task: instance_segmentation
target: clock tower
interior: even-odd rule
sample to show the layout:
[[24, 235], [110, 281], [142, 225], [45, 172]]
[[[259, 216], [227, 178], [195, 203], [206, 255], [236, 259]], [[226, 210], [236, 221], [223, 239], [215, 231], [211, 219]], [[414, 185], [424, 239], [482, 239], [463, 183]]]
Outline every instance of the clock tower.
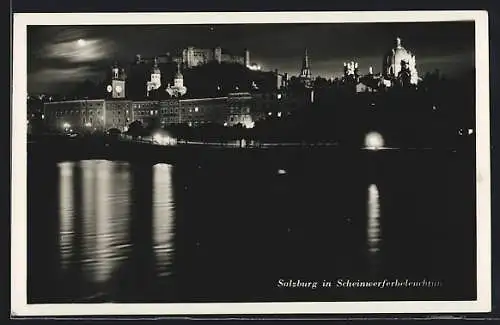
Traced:
[[117, 63], [115, 63], [111, 70], [111, 84], [107, 86], [106, 92], [107, 90], [108, 94], [110, 94], [112, 98], [125, 98], [125, 80], [126, 78], [124, 69], [119, 67]]

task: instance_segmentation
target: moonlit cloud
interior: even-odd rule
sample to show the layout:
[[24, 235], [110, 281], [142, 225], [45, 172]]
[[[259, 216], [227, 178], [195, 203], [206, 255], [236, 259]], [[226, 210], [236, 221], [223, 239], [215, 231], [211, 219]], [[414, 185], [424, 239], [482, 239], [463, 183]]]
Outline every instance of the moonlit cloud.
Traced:
[[54, 86], [65, 88], [70, 84], [78, 83], [86, 79], [94, 79], [99, 77], [102, 73], [89, 66], [80, 66], [82, 67], [68, 68], [48, 68], [39, 70], [28, 75], [28, 89], [39, 89], [43, 91], [48, 91]]
[[42, 57], [50, 59], [59, 59], [74, 63], [89, 62], [102, 60], [110, 57], [113, 53], [112, 46], [112, 42], [98, 39], [83, 39], [84, 42], [78, 41], [81, 39], [74, 39], [76, 40], [47, 45], [41, 52]]
[[59, 82], [64, 81], [71, 81], [75, 78], [80, 78], [93, 77], [100, 73], [95, 71], [88, 67], [77, 67], [75, 68], [64, 68], [60, 69], [54, 68], [49, 68], [38, 71], [30, 75], [31, 78], [42, 79], [47, 79]]

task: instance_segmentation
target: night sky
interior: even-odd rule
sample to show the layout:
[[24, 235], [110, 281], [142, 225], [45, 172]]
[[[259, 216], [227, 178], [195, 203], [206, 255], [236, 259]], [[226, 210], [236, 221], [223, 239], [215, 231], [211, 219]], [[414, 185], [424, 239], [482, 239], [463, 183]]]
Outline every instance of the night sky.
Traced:
[[344, 61], [359, 61], [361, 73], [366, 73], [369, 66], [373, 66], [374, 72], [380, 72], [383, 55], [393, 47], [395, 38], [401, 36], [403, 46], [415, 54], [420, 75], [438, 69], [447, 76], [453, 77], [474, 68], [474, 22], [442, 22], [434, 23], [291, 24], [210, 25], [100, 26], [28, 26], [28, 90], [30, 94], [46, 92], [59, 93], [86, 79], [101, 80], [105, 71], [116, 59], [125, 64], [131, 62], [137, 53], [149, 58], [167, 52], [173, 53], [187, 46], [210, 48], [217, 46], [235, 54], [241, 54], [246, 47], [250, 50], [251, 61], [260, 64], [264, 70], [278, 70], [294, 75], [298, 74], [301, 65], [304, 48], [308, 49], [313, 76], [336, 77], [342, 74]]

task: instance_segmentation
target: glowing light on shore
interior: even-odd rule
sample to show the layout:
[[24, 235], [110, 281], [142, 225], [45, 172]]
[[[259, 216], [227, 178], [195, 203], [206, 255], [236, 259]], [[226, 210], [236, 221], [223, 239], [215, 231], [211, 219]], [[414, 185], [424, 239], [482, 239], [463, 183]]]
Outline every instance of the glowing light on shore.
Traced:
[[175, 138], [171, 137], [167, 134], [158, 132], [159, 133], [155, 133], [152, 137], [154, 143], [162, 145], [174, 145], [178, 142], [177, 141]]
[[253, 121], [245, 121], [244, 126], [248, 129], [254, 128], [255, 124], [255, 122]]
[[248, 66], [249, 69], [253, 71], [259, 71], [261, 70], [261, 66], [257, 64], [252, 64]]
[[365, 137], [365, 148], [372, 150], [377, 150], [381, 149], [384, 145], [384, 140], [381, 134], [377, 132], [373, 131], [368, 133]]
[[85, 41], [87, 40], [82, 39], [78, 39], [77, 41], [77, 45], [81, 47], [85, 46], [87, 42]]

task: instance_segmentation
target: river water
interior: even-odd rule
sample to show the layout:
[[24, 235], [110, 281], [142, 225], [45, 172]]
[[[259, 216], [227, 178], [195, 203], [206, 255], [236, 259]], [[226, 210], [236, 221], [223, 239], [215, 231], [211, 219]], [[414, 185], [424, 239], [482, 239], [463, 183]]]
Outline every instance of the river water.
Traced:
[[[475, 299], [475, 189], [473, 157], [450, 151], [380, 151], [358, 154], [350, 158], [312, 159], [308, 154], [299, 154], [293, 159], [263, 164], [256, 160], [210, 163], [205, 160], [169, 164], [158, 162], [92, 160], [58, 161], [45, 157], [31, 157], [28, 166], [28, 294], [29, 302], [191, 302], [312, 301], [411, 300], [462, 300]], [[428, 281], [436, 285], [419, 287], [361, 288], [337, 285], [351, 281]], [[292, 287], [296, 281], [318, 283], [317, 288]]]

